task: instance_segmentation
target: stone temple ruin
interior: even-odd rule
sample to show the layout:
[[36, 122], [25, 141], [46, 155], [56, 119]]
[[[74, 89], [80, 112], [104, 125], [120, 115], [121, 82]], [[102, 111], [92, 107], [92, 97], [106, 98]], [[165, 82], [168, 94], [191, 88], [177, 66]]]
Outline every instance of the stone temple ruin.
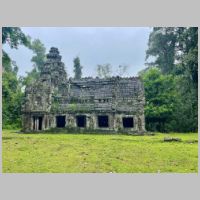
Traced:
[[94, 78], [88, 77], [77, 80], [70, 78], [68, 80], [61, 57], [57, 48], [52, 47], [47, 55], [47, 59], [38, 79], [33, 83], [25, 88], [25, 100], [22, 106], [22, 122], [23, 132], [47, 130], [53, 128], [65, 128], [70, 130], [83, 131], [95, 131], [116, 132], [143, 133], [145, 130], [144, 107], [145, 102], [143, 85], [138, 77], [123, 78], [119, 77], [113, 77], [100, 79], [99, 77]]

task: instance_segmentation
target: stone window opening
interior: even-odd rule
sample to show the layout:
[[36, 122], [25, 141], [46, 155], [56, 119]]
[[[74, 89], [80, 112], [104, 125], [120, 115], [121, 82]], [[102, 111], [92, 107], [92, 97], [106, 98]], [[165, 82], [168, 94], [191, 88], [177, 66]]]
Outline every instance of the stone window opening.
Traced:
[[76, 116], [76, 119], [77, 127], [86, 127], [86, 116], [84, 115], [78, 115], [80, 116]]
[[56, 116], [56, 127], [60, 128], [65, 127], [65, 123], [66, 121], [65, 116]]
[[123, 127], [126, 128], [133, 128], [134, 126], [134, 124], [133, 117], [123, 117], [122, 122], [123, 120]]
[[104, 116], [98, 116], [98, 126], [101, 128], [105, 128], [109, 127], [108, 118], [108, 116], [106, 115], [102, 115]]
[[99, 99], [99, 101], [98, 99], [99, 103], [108, 103], [109, 101], [109, 99]]

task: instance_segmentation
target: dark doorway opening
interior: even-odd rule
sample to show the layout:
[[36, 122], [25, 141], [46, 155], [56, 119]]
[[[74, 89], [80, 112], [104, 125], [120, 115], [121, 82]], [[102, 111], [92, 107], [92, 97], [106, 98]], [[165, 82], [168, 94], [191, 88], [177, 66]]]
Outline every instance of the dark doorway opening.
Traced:
[[79, 127], [86, 127], [86, 116], [84, 115], [78, 115], [80, 116], [76, 116], [76, 120], [78, 128]]
[[123, 127], [126, 128], [133, 128], [134, 126], [133, 117], [124, 117], [123, 120]]
[[39, 116], [38, 118], [38, 116], [34, 116], [33, 119], [33, 130], [42, 130], [42, 125], [43, 117]]
[[108, 116], [104, 115], [106, 116], [98, 116], [98, 126], [101, 127], [109, 127], [108, 122]]
[[58, 128], [65, 127], [65, 116], [57, 116], [56, 119], [56, 123]]
[[42, 117], [38, 117], [39, 121], [39, 125], [38, 130], [42, 130]]

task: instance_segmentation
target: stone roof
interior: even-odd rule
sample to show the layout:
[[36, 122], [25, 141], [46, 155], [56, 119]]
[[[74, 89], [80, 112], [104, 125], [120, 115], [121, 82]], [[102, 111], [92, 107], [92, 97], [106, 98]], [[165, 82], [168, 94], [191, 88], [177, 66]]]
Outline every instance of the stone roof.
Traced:
[[138, 77], [131, 77], [127, 78], [117, 77], [113, 77], [101, 79], [97, 77], [95, 78], [83, 78], [79, 80], [71, 79], [69, 80], [70, 86], [71, 84], [70, 91], [70, 96], [79, 97], [80, 97], [80, 92], [81, 90], [83, 96], [94, 96], [94, 99], [106, 98], [121, 97], [128, 98], [128, 97], [132, 98], [136, 93], [141, 92], [142, 88], [141, 82]]
[[127, 77], [123, 78], [118, 76], [116, 77], [102, 78], [104, 79], [99, 78], [85, 77], [78, 80], [71, 78], [67, 79], [67, 75], [64, 67], [64, 63], [61, 61], [61, 57], [57, 48], [52, 47], [47, 55], [47, 60], [38, 80], [30, 86], [26, 88], [26, 98], [23, 108], [23, 112], [34, 112], [41, 111], [58, 113], [75, 112], [119, 112], [136, 113], [143, 112], [144, 100], [144, 89], [141, 80], [137, 77]]

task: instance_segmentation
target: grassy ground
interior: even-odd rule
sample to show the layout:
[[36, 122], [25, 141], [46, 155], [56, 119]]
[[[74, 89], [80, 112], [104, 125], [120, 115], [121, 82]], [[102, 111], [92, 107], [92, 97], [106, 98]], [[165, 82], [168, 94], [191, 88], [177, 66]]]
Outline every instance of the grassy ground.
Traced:
[[[3, 157], [3, 173], [10, 172], [16, 173], [49, 172], [66, 173], [75, 172], [119, 172], [126, 173], [145, 172], [153, 173], [161, 172], [179, 172], [192, 173], [197, 172], [198, 166], [198, 137], [197, 133], [179, 134], [157, 134], [154, 136], [141, 136], [121, 135], [75, 134], [18, 134], [13, 131], [3, 130], [3, 147], [2, 151]], [[163, 137], [178, 137], [183, 140], [180, 142], [163, 142]]]

